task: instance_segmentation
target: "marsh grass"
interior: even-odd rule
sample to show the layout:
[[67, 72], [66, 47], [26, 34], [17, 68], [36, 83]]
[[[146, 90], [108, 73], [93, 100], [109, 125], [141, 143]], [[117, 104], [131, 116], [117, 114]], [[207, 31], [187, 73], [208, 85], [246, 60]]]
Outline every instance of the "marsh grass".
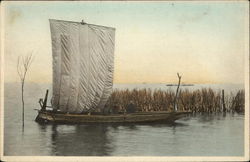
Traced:
[[[106, 105], [108, 107], [119, 107], [120, 110], [125, 110], [127, 105], [132, 101], [136, 107], [138, 111], [146, 112], [151, 111], [174, 111], [174, 104], [175, 92], [168, 90], [169, 91], [157, 90], [153, 91], [149, 89], [135, 89], [131, 90], [125, 89], [127, 90], [114, 90], [109, 99]], [[189, 111], [201, 113], [205, 112], [206, 113], [218, 113], [222, 112], [222, 95], [221, 91], [215, 91], [210, 88], [204, 88], [199, 90], [191, 91], [186, 89], [180, 91], [177, 99], [178, 111]], [[244, 112], [244, 90], [240, 90], [235, 94], [231, 93], [224, 96], [226, 108], [226, 112], [236, 112], [240, 113]]]

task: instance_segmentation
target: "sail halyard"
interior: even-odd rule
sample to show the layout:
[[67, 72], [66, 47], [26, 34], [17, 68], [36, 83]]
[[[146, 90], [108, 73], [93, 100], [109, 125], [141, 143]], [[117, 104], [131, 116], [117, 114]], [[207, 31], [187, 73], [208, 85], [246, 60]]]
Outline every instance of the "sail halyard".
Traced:
[[91, 109], [102, 108], [103, 102], [105, 104], [112, 90], [113, 80], [113, 70], [114, 50], [114, 40], [115, 32], [114, 28], [105, 27], [96, 25], [84, 24], [73, 22], [50, 19], [50, 23], [52, 44], [53, 68], [53, 90], [52, 105], [54, 109], [58, 109], [63, 112], [80, 113], [84, 111], [88, 111]]

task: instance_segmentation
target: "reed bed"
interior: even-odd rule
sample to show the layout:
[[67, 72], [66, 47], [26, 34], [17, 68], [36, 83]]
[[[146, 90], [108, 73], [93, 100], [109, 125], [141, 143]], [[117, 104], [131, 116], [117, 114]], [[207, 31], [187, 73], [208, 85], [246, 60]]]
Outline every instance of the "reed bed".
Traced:
[[[185, 90], [180, 90], [177, 100], [178, 110], [181, 111], [191, 111], [197, 113], [210, 113], [231, 112], [235, 112], [240, 113], [244, 112], [244, 90], [240, 90], [235, 94], [231, 93], [224, 96], [224, 102], [225, 108], [223, 108], [222, 92], [213, 90], [210, 88], [204, 88], [202, 89], [193, 91]], [[157, 111], [174, 111], [174, 104], [175, 92], [168, 90], [169, 91], [157, 90], [153, 91], [149, 89], [135, 89], [131, 90], [125, 89], [127, 90], [114, 90], [107, 102], [107, 107], [118, 107], [120, 111], [124, 111], [127, 105], [132, 102], [135, 106], [137, 110], [142, 112]]]

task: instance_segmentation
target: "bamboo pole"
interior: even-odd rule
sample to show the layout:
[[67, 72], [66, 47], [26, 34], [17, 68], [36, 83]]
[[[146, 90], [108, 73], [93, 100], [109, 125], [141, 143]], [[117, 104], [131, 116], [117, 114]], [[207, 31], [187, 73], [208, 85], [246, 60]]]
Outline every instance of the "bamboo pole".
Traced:
[[181, 80], [181, 75], [180, 77], [179, 73], [177, 73], [178, 79], [178, 81], [179, 79], [178, 84], [175, 97], [174, 102], [174, 110], [177, 111], [178, 109], [177, 100], [179, 88]]

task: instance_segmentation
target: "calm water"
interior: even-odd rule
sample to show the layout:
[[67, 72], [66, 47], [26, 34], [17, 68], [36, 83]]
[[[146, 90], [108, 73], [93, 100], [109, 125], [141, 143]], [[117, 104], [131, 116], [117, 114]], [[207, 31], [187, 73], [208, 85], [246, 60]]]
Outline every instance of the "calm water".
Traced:
[[[177, 120], [174, 124], [167, 124], [163, 123], [153, 124], [132, 124], [120, 125], [103, 124], [67, 125], [39, 125], [34, 120], [37, 114], [34, 108], [39, 108], [38, 99], [43, 98], [46, 88], [51, 87], [47, 85], [27, 84], [26, 88], [25, 105], [25, 125], [24, 132], [22, 132], [21, 115], [20, 88], [18, 84], [5, 84], [5, 106], [4, 151], [4, 155], [44, 155], [95, 156], [117, 156], [122, 155], [129, 156], [133, 155], [142, 156], [217, 156], [243, 156], [244, 152], [244, 115], [228, 114], [226, 116], [218, 115], [214, 116], [202, 115], [190, 116], [181, 120]], [[228, 91], [235, 91], [243, 87], [240, 85], [227, 86], [209, 85], [216, 89], [224, 88]], [[168, 89], [162, 85], [145, 85], [151, 87], [157, 88], [160, 87]], [[115, 85], [115, 88], [121, 89], [130, 86], [120, 85]], [[129, 85], [139, 88], [146, 87], [141, 85]]]

